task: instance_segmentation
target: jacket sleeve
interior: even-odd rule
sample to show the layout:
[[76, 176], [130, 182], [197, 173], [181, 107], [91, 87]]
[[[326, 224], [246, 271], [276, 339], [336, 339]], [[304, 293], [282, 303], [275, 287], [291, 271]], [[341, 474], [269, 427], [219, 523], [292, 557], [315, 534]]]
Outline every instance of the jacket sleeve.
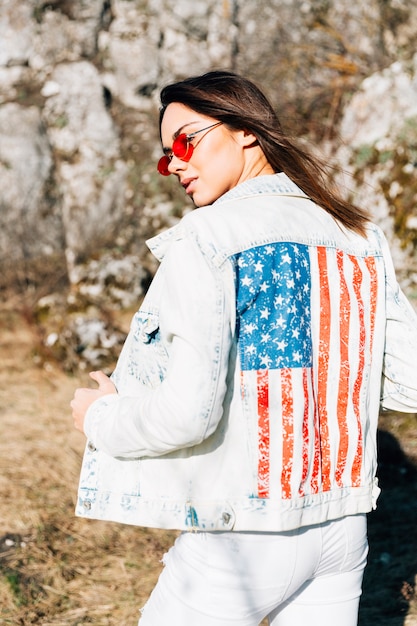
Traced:
[[386, 330], [382, 385], [381, 403], [383, 408], [403, 412], [417, 412], [417, 314], [397, 283], [395, 272], [386, 240], [382, 239], [386, 270]]
[[[232, 340], [231, 289], [226, 289], [222, 270], [212, 264], [208, 255], [203, 254], [197, 242], [192, 237], [182, 237], [171, 243], [154, 280], [158, 281], [159, 319], [163, 343], [168, 347], [168, 360], [166, 373], [162, 382], [154, 388], [137, 384], [132, 395], [109, 395], [95, 401], [88, 410], [85, 422], [85, 433], [95, 446], [114, 457], [135, 458], [160, 456], [199, 444], [213, 433], [222, 418], [230, 349]], [[147, 298], [152, 292], [152, 284]]]

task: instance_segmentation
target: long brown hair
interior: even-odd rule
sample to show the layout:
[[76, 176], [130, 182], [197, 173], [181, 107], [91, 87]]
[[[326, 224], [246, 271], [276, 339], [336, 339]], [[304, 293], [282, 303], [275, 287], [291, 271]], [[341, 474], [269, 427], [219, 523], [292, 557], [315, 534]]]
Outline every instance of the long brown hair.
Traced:
[[200, 76], [191, 77], [163, 88], [161, 92], [160, 126], [168, 104], [176, 102], [185, 105], [196, 112], [213, 118], [222, 122], [230, 128], [236, 130], [246, 130], [254, 134], [269, 163], [276, 172], [283, 172], [304, 191], [304, 193], [346, 227], [363, 235], [369, 216], [367, 212], [342, 199], [330, 185], [327, 166], [320, 160], [299, 146], [295, 140], [286, 135], [272, 106], [266, 97], [254, 83], [239, 75], [229, 71], [213, 71]]

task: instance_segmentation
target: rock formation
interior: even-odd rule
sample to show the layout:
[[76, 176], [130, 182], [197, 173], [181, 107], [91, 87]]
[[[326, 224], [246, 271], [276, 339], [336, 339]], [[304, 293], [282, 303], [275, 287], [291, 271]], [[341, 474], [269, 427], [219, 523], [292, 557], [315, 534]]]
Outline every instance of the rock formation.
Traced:
[[154, 167], [160, 153], [157, 123], [158, 91], [165, 83], [216, 68], [229, 68], [243, 73], [260, 84], [274, 103], [285, 127], [306, 140], [353, 175], [347, 186], [356, 202], [367, 204], [392, 241], [398, 270], [411, 295], [414, 291], [417, 232], [416, 198], [417, 192], [417, 63], [414, 57], [417, 37], [417, 5], [403, 0], [370, 0], [366, 4], [344, 0], [176, 0], [0, 0], [0, 294], [11, 287], [46, 297], [37, 308], [43, 313], [51, 308], [51, 297], [56, 297], [67, 309], [90, 311], [93, 318], [106, 307], [127, 306], [138, 300], [155, 267], [145, 250], [145, 239], [173, 223], [191, 206], [172, 180], [159, 178]]

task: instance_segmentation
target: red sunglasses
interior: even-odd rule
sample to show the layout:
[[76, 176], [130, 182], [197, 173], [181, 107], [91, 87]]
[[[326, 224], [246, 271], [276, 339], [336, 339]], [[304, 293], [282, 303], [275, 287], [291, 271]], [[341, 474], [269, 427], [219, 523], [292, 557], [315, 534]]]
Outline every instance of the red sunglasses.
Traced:
[[191, 140], [198, 134], [202, 132], [207, 131], [223, 123], [222, 122], [218, 122], [209, 126], [189, 134], [182, 133], [177, 136], [173, 142], [171, 150], [167, 150], [165, 155], [158, 160], [157, 169], [160, 174], [164, 176], [169, 176], [171, 173], [168, 168], [171, 161], [174, 156], [185, 162], [189, 162], [192, 156], [195, 147], [192, 145]]

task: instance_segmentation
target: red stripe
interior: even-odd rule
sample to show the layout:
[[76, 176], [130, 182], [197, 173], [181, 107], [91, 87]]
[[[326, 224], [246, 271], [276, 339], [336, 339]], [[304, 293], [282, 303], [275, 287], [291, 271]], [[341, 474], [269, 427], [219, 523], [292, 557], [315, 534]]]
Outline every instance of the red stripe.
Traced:
[[308, 408], [308, 396], [309, 398], [307, 375], [307, 370], [303, 367], [303, 382], [304, 404], [304, 408], [302, 432], [303, 437], [302, 452], [302, 471], [299, 492], [300, 497], [305, 495], [304, 486], [308, 476], [309, 464], [309, 424], [308, 419], [309, 415]]
[[291, 487], [291, 479], [293, 463], [294, 449], [294, 425], [293, 402], [293, 394], [291, 369], [285, 368], [281, 370], [281, 389], [282, 411], [282, 470], [281, 477], [282, 497], [289, 500], [292, 496]]
[[269, 403], [269, 375], [268, 370], [257, 370], [257, 377], [258, 416], [258, 449], [259, 453], [258, 462], [258, 497], [263, 498], [269, 497], [270, 465], [270, 426]]
[[363, 437], [362, 426], [360, 416], [360, 393], [362, 385], [365, 359], [365, 343], [366, 339], [365, 322], [364, 320], [365, 316], [364, 305], [361, 294], [362, 278], [362, 272], [359, 266], [358, 260], [352, 256], [351, 259], [354, 266], [353, 285], [357, 301], [359, 322], [359, 341], [358, 370], [355, 382], [353, 388], [353, 408], [357, 423], [358, 435], [357, 448], [352, 466], [352, 486], [360, 486], [361, 482], [361, 472], [363, 452]]
[[365, 262], [369, 272], [371, 278], [370, 299], [370, 345], [369, 349], [372, 354], [375, 322], [376, 311], [377, 305], [377, 298], [378, 286], [376, 266], [374, 257], [366, 257]]
[[330, 293], [328, 275], [326, 249], [325, 247], [317, 247], [317, 253], [319, 274], [320, 294], [320, 327], [319, 344], [318, 367], [318, 395], [317, 393], [320, 442], [321, 467], [322, 475], [322, 487], [323, 491], [329, 491], [331, 487], [330, 478], [330, 471], [331, 467], [330, 458], [330, 449], [327, 404], [327, 390], [330, 347], [330, 322], [331, 316]]
[[[361, 482], [361, 471], [363, 455], [363, 436], [362, 427], [360, 419], [360, 393], [363, 377], [365, 346], [366, 337], [365, 318], [365, 312], [363, 302], [361, 298], [360, 291], [362, 280], [362, 273], [358, 265], [354, 281], [355, 293], [357, 297], [358, 301], [360, 324], [360, 354], [358, 370], [358, 375], [354, 387], [354, 407], [358, 431], [358, 439], [357, 448], [352, 468], [352, 482], [353, 486], [360, 486]], [[367, 257], [364, 260], [370, 276], [370, 300], [369, 323], [370, 329], [369, 346], [369, 350], [372, 354], [372, 349], [374, 333], [377, 302], [378, 282], [375, 261], [374, 257]]]
[[349, 442], [349, 438], [347, 420], [347, 412], [349, 392], [349, 378], [350, 374], [349, 351], [349, 331], [351, 302], [347, 285], [343, 271], [343, 263], [344, 255], [341, 251], [337, 251], [337, 262], [340, 279], [340, 299], [339, 322], [339, 337], [340, 365], [339, 384], [337, 406], [337, 415], [339, 430], [339, 442], [338, 455], [335, 476], [336, 482], [340, 487], [343, 485], [342, 476], [345, 469], [348, 452]]
[[[321, 455], [320, 446], [320, 437], [319, 420], [317, 419], [318, 411], [317, 406], [317, 402], [314, 385], [314, 379], [312, 389], [313, 389], [314, 409], [314, 453], [312, 473], [311, 482], [311, 492], [314, 494], [318, 493], [319, 489], [320, 467], [320, 453]], [[311, 373], [313, 379], [314, 374], [313, 369]]]

